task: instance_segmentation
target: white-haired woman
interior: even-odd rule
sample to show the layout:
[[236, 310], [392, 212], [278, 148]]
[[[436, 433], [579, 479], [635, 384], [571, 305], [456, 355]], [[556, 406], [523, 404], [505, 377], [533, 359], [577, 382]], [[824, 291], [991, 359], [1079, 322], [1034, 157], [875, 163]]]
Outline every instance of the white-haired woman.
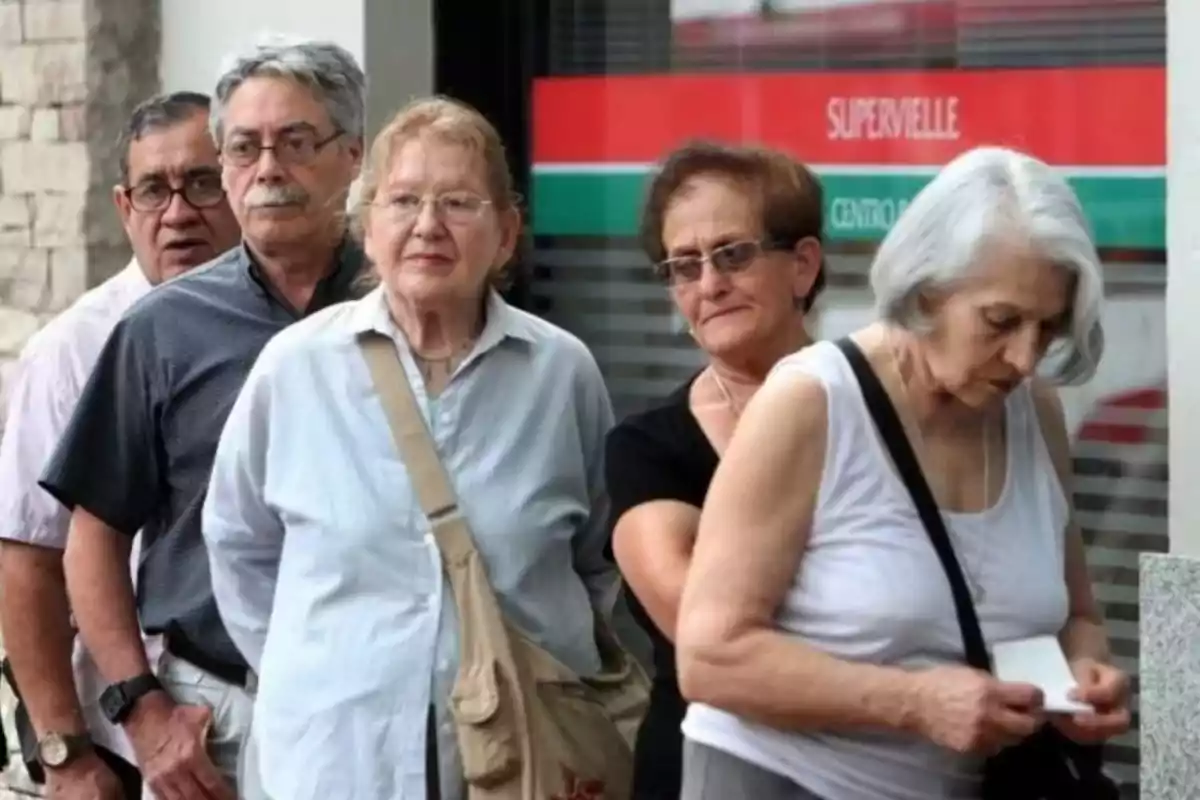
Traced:
[[[685, 721], [684, 799], [926, 800], [978, 797], [983, 756], [1026, 737], [1047, 719], [1039, 690], [962, 666], [964, 649], [947, 578], [909, 496], [878, 438], [851, 365], [836, 343], [821, 343], [782, 359], [746, 409], [709, 489], [677, 623], [681, 688], [692, 704]], [[914, 200], [881, 245], [871, 276], [880, 320], [851, 336], [894, 405], [938, 504], [969, 584], [986, 639], [989, 643], [1056, 634], [1078, 680], [1077, 696], [1096, 713], [1050, 717], [1065, 734], [1081, 742], [1100, 741], [1128, 727], [1127, 680], [1109, 661], [1107, 639], [1089, 584], [1081, 538], [1072, 518], [1067, 432], [1053, 384], [1086, 381], [1102, 355], [1100, 266], [1075, 194], [1052, 169], [1028, 155], [982, 147], [954, 160]], [[1047, 380], [1033, 376], [1045, 364]]]

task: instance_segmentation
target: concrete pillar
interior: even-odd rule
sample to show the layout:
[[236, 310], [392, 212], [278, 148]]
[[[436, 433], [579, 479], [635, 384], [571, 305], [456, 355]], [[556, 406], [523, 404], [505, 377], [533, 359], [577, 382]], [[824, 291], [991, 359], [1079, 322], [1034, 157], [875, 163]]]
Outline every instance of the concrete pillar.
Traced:
[[1169, 497], [1170, 553], [1200, 558], [1200, 494], [1195, 491], [1200, 472], [1200, 417], [1189, 411], [1200, 398], [1200, 370], [1196, 369], [1194, 345], [1200, 341], [1200, 322], [1195, 309], [1200, 296], [1200, 227], [1194, 223], [1200, 208], [1200, 97], [1194, 84], [1200, 73], [1200, 51], [1188, 35], [1200, 26], [1200, 4], [1189, 0], [1168, 0], [1168, 203], [1167, 207], [1168, 285], [1166, 304], [1168, 341], [1170, 452], [1171, 487]]
[[1200, 722], [1194, 712], [1200, 705], [1200, 496], [1195, 489], [1200, 473], [1200, 420], [1193, 411], [1200, 401], [1200, 374], [1195, 361], [1195, 344], [1200, 341], [1200, 322], [1195, 309], [1200, 293], [1200, 227], [1194, 223], [1200, 204], [1200, 96], [1194, 86], [1200, 71], [1200, 53], [1189, 34], [1200, 28], [1200, 4], [1192, 0], [1167, 0], [1168, 165], [1167, 238], [1168, 249], [1166, 315], [1168, 356], [1169, 447], [1169, 555], [1142, 556], [1140, 593], [1141, 637], [1141, 796], [1143, 800], [1182, 800], [1200, 796]]
[[369, 137], [373, 137], [399, 107], [415, 97], [432, 93], [435, 89], [433, 0], [364, 0], [364, 42], [365, 66], [368, 76], [367, 131]]

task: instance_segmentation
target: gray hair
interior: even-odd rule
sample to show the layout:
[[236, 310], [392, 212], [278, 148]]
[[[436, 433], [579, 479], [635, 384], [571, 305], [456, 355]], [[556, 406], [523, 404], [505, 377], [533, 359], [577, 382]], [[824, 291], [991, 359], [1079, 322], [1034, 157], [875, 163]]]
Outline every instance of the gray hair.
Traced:
[[196, 115], [210, 113], [211, 101], [207, 95], [188, 91], [178, 91], [152, 97], [140, 103], [131, 114], [120, 134], [117, 145], [119, 153], [119, 168], [122, 184], [128, 185], [130, 179], [129, 164], [130, 151], [134, 142], [151, 133], [166, 129], [191, 119]]
[[364, 134], [366, 80], [364, 73], [354, 56], [344, 48], [333, 42], [292, 39], [278, 35], [267, 35], [248, 52], [234, 55], [226, 60], [214, 94], [216, 99], [210, 118], [210, 128], [219, 147], [223, 136], [223, 123], [225, 110], [231, 96], [242, 83], [253, 77], [274, 77], [292, 80], [308, 88], [324, 105], [333, 124], [348, 137], [362, 139]]
[[922, 318], [919, 299], [926, 290], [950, 289], [976, 267], [981, 249], [1004, 235], [1018, 234], [1026, 238], [1039, 256], [1071, 273], [1075, 281], [1069, 332], [1043, 367], [1050, 379], [1059, 384], [1078, 384], [1092, 378], [1104, 350], [1104, 337], [1099, 313], [1104, 289], [1102, 266], [1078, 198], [1066, 180], [1050, 166], [1024, 153], [1000, 147], [978, 147], [955, 158], [910, 202], [882, 242], [871, 268], [870, 281], [880, 318], [916, 332], [927, 328], [928, 320]]

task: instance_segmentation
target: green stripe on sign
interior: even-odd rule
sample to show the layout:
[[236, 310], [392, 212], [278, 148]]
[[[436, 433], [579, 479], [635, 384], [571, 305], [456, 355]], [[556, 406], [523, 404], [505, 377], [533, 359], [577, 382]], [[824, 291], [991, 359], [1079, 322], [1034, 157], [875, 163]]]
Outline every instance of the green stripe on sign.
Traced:
[[[637, 233], [647, 177], [645, 173], [617, 172], [533, 172], [532, 203], [534, 229], [539, 235], [630, 236]], [[1070, 178], [1093, 225], [1099, 246], [1135, 249], [1165, 249], [1165, 180], [1162, 176], [1090, 175]], [[914, 195], [930, 180], [926, 175], [858, 175], [826, 173], [821, 176], [826, 192], [826, 225], [829, 238], [835, 241], [879, 241]]]

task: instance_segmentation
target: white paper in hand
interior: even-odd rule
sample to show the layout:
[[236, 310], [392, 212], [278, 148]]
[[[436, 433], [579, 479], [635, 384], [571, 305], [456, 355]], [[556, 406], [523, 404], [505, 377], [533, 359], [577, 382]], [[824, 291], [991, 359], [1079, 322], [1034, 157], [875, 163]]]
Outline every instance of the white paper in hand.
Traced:
[[995, 644], [992, 651], [995, 677], [1001, 681], [1032, 684], [1043, 691], [1045, 710], [1052, 713], [1074, 714], [1094, 711], [1090, 705], [1071, 699], [1067, 694], [1077, 685], [1062, 649], [1055, 636], [1039, 636]]

